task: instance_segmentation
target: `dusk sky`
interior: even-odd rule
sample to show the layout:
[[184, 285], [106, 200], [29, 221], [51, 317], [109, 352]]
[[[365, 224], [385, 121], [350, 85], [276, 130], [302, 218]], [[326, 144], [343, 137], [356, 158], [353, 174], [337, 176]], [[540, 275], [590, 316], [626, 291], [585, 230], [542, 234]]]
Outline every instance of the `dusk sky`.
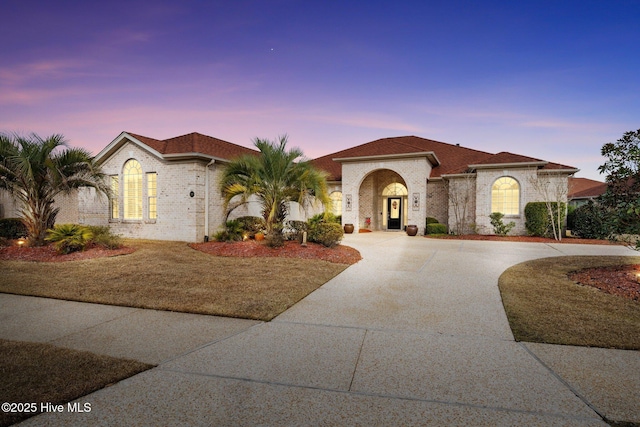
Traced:
[[385, 137], [413, 135], [490, 152], [508, 151], [581, 168], [577, 176], [605, 180], [598, 172], [601, 145], [619, 139], [625, 131], [640, 129], [640, 1], [354, 1], [61, 1], [3, 0], [0, 4], [0, 132], [39, 133], [42, 137], [61, 132], [72, 146], [84, 147], [96, 154], [124, 130], [162, 140], [195, 131], [249, 147], [255, 137], [272, 139], [284, 133], [311, 158]]

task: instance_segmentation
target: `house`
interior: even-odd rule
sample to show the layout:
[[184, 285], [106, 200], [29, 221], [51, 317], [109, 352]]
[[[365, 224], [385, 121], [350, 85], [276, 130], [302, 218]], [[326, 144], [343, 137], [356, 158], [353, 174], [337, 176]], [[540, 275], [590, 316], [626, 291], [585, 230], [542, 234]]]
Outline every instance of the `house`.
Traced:
[[569, 193], [568, 197], [570, 206], [579, 207], [587, 203], [588, 201], [593, 200], [605, 193], [607, 189], [607, 184], [603, 182], [598, 181], [585, 178], [579, 178], [571, 177], [568, 182], [569, 188]]
[[[329, 189], [334, 213], [342, 215], [343, 223], [352, 223], [356, 230], [365, 227], [375, 230], [402, 230], [409, 224], [417, 224], [420, 234], [424, 232], [426, 216], [435, 218], [453, 232], [492, 234], [489, 214], [496, 211], [505, 213], [505, 221], [515, 221], [514, 234], [525, 234], [524, 206], [529, 202], [545, 200], [541, 188], [555, 188], [554, 197], [567, 201], [568, 178], [579, 170], [572, 167], [507, 152], [495, 154], [413, 136], [382, 138], [312, 160], [314, 164], [329, 173]], [[220, 169], [231, 159], [242, 154], [258, 154], [255, 150], [197, 133], [159, 140], [124, 131], [96, 156], [96, 160], [108, 177], [113, 193], [112, 198], [101, 197], [92, 190], [79, 191], [76, 200], [66, 200], [60, 215], [68, 222], [110, 226], [114, 232], [129, 237], [197, 242], [204, 240], [215, 233], [227, 218], [219, 188]], [[294, 207], [290, 209], [294, 219], [301, 219], [318, 211], [305, 212]], [[259, 209], [250, 205], [233, 215], [259, 215]]]

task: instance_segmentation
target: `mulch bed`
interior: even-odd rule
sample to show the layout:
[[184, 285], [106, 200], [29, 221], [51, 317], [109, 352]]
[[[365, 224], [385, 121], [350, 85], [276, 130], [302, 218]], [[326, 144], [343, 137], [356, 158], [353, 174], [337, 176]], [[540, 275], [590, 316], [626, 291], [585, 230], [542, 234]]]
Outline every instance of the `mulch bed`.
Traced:
[[640, 301], [640, 283], [638, 283], [638, 274], [640, 274], [640, 264], [631, 265], [625, 265], [604, 267], [590, 268], [577, 271], [567, 274], [570, 279], [582, 285], [591, 286], [609, 294], [615, 295], [636, 301]]
[[362, 259], [360, 253], [356, 250], [347, 246], [339, 245], [334, 248], [328, 248], [322, 245], [314, 243], [308, 243], [306, 247], [295, 241], [286, 241], [284, 246], [279, 248], [272, 248], [268, 246], [263, 242], [258, 242], [254, 240], [239, 242], [212, 242], [193, 244], [188, 245], [195, 249], [215, 256], [236, 257], [274, 257], [323, 260], [335, 263], [348, 264], [354, 264]]
[[74, 252], [66, 255], [58, 254], [52, 244], [40, 247], [21, 247], [15, 245], [4, 247], [0, 247], [0, 260], [23, 261], [48, 262], [60, 262], [80, 260], [129, 254], [136, 250], [130, 247], [124, 247], [112, 250], [97, 246], [88, 247], [84, 251]]

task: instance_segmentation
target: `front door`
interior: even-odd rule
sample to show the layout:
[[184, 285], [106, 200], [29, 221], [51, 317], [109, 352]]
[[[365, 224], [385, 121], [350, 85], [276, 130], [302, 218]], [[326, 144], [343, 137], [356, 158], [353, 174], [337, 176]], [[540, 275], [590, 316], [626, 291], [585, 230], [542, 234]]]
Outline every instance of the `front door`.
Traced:
[[402, 207], [402, 198], [394, 198], [390, 197], [388, 200], [387, 213], [388, 211], [387, 226], [388, 229], [399, 230], [401, 229]]

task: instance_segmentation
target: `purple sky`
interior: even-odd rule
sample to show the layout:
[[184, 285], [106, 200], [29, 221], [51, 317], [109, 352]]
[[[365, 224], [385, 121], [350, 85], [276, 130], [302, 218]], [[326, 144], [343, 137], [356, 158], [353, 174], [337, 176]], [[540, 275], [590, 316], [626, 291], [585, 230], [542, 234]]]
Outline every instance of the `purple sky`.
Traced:
[[58, 1], [4, 0], [0, 5], [0, 132], [64, 133], [71, 145], [85, 147], [96, 154], [124, 130], [160, 139], [196, 131], [249, 147], [255, 137], [272, 139], [284, 133], [311, 158], [388, 136], [414, 135], [491, 152], [508, 151], [578, 167], [579, 176], [603, 180], [597, 171], [602, 144], [619, 139], [625, 131], [640, 129], [640, 1], [416, 1], [412, 2], [298, 1]]

